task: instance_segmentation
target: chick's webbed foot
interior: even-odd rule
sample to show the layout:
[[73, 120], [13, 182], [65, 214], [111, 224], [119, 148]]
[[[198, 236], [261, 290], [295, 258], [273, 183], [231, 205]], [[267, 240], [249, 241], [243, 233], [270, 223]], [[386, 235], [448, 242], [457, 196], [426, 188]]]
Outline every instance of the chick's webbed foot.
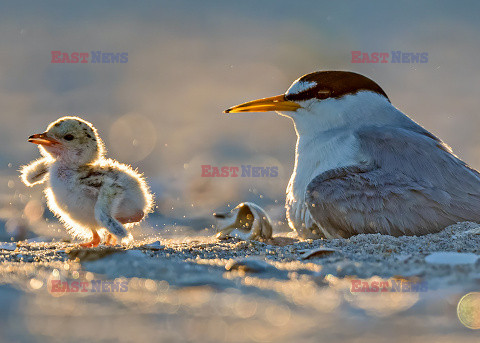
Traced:
[[93, 236], [92, 241], [79, 244], [80, 246], [81, 247], [86, 248], [97, 247], [100, 243], [100, 237], [96, 231], [92, 231]]

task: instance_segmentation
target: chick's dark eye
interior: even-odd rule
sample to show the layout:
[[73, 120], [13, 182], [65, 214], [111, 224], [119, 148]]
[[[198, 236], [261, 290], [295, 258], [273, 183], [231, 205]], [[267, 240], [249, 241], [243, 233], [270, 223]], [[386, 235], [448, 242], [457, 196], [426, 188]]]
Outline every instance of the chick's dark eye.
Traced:
[[74, 139], [74, 136], [72, 134], [68, 134], [64, 136], [64, 139], [68, 141], [70, 141]]

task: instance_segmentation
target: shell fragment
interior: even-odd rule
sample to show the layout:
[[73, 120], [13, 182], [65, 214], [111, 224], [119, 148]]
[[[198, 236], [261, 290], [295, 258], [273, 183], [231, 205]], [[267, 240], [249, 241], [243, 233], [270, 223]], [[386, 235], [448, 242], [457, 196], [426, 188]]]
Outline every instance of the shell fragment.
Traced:
[[214, 213], [214, 216], [217, 220], [217, 239], [237, 238], [243, 240], [261, 240], [270, 239], [272, 236], [272, 229], [271, 220], [263, 209], [254, 203], [248, 202], [240, 204], [229, 212], [227, 213]]

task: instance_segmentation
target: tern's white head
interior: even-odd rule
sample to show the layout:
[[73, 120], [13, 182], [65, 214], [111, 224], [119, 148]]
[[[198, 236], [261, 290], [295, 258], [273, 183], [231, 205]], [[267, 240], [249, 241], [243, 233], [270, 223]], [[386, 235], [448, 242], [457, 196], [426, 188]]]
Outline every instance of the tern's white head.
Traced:
[[96, 130], [92, 124], [80, 118], [76, 117], [67, 116], [52, 122], [44, 133], [33, 135], [29, 137], [29, 142], [38, 144], [42, 155], [51, 157], [51, 158], [74, 165], [83, 165], [92, 163], [99, 159], [104, 153], [103, 144]]
[[251, 101], [228, 109], [224, 113], [255, 112], [262, 112], [273, 111], [292, 118], [294, 122], [299, 135], [306, 134], [313, 132], [325, 131], [371, 124], [378, 125], [393, 123], [410, 125], [413, 123], [392, 105], [388, 97], [381, 87], [374, 81], [362, 75], [353, 72], [343, 71], [321, 71], [305, 75], [296, 80], [283, 95]]

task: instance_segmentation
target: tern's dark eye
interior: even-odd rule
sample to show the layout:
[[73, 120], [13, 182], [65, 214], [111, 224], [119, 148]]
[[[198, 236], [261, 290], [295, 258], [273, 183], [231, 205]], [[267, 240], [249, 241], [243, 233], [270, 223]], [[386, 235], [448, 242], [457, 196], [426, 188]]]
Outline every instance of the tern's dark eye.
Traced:
[[70, 141], [74, 139], [74, 136], [72, 134], [68, 134], [64, 136], [64, 139], [68, 141]]

